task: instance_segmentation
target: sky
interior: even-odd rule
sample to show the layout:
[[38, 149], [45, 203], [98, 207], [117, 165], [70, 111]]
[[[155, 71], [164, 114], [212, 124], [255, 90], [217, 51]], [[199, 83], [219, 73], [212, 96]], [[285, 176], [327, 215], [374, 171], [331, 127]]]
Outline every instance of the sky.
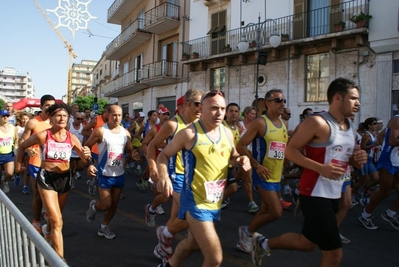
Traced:
[[[0, 49], [0, 69], [11, 67], [21, 72], [28, 72], [36, 90], [35, 96], [39, 98], [45, 94], [51, 94], [58, 99], [67, 93], [68, 55], [68, 50], [42, 14], [32, 0], [1, 0], [1, 7], [0, 26], [1, 30]], [[71, 31], [66, 27], [58, 27], [59, 31], [66, 41], [72, 45], [74, 51], [78, 56], [72, 63], [79, 63], [83, 60], [99, 60], [107, 45], [120, 34], [120, 25], [111, 24], [107, 23], [107, 11], [115, 0], [92, 0], [88, 5], [87, 12], [97, 19], [88, 20], [87, 27], [89, 31], [82, 29], [76, 31], [73, 39]], [[54, 25], [58, 25], [58, 17], [53, 13], [46, 11], [56, 9], [59, 5], [63, 6], [67, 3], [72, 4], [73, 0], [37, 0]], [[81, 3], [86, 3], [90, 0], [80, 0]]]

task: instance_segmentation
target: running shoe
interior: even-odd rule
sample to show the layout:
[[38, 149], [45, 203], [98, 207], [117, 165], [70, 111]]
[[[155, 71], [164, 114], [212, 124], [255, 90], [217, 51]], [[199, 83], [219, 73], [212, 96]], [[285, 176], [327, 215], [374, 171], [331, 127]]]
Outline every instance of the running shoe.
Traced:
[[42, 225], [40, 221], [37, 221], [33, 220], [32, 222], [32, 226], [37, 230], [39, 234], [42, 234]]
[[95, 220], [95, 216], [97, 211], [93, 209], [92, 208], [93, 204], [94, 206], [96, 202], [96, 200], [92, 200], [89, 205], [89, 209], [86, 212], [86, 217], [87, 221], [91, 223], [92, 222]]
[[159, 242], [160, 248], [166, 253], [170, 255], [174, 252], [173, 251], [171, 245], [171, 244], [173, 237], [171, 238], [166, 237], [163, 233], [163, 231], [166, 226], [161, 226], [157, 228], [156, 232]]
[[262, 261], [263, 256], [268, 255], [266, 256], [270, 256], [270, 250], [267, 250], [263, 249], [262, 243], [264, 242], [266, 238], [262, 235], [258, 233], [254, 233], [252, 237], [252, 251], [251, 255], [252, 257], [252, 261], [256, 266], [260, 266]]
[[155, 209], [157, 210], [155, 210], [157, 215], [161, 215], [165, 214], [165, 212], [161, 205], [160, 205]]
[[252, 251], [252, 240], [248, 233], [247, 226], [240, 226], [238, 229], [239, 239], [236, 245], [236, 248], [240, 250], [250, 254]]
[[286, 201], [283, 199], [281, 199], [280, 202], [283, 209], [287, 209], [293, 204], [290, 202]]
[[344, 237], [340, 232], [339, 234], [341, 241], [341, 243], [345, 244], [349, 244], [351, 242], [348, 238]]
[[25, 194], [30, 194], [30, 192], [27, 186], [24, 186], [23, 189], [23, 194], [24, 194], [27, 195]]
[[385, 211], [381, 214], [381, 218], [386, 221], [390, 223], [392, 227], [393, 227], [397, 230], [399, 230], [399, 223], [398, 216], [396, 215], [392, 217], [387, 214], [387, 211]]
[[149, 204], [145, 205], [145, 221], [148, 226], [153, 227], [154, 227], [156, 223], [155, 220], [156, 213], [151, 213], [149, 210], [149, 209], [151, 205], [152, 204]]
[[140, 179], [140, 180], [136, 182], [136, 184], [141, 191], [145, 191], [148, 187], [148, 185], [145, 181]]
[[358, 204], [359, 204], [357, 200], [355, 195], [352, 195], [351, 198], [351, 207], [349, 208], [352, 208]]
[[142, 173], [141, 167], [139, 164], [136, 168], [135, 172], [137, 175], [141, 175]]
[[87, 182], [86, 183], [88, 187], [88, 191], [89, 195], [93, 196], [93, 197], [95, 196], [96, 188], [96, 179], [94, 178], [91, 180], [87, 180]]
[[4, 193], [9, 193], [10, 192], [10, 188], [8, 182], [3, 182], [2, 188], [1, 188]]
[[374, 218], [370, 216], [369, 218], [365, 218], [361, 215], [359, 215], [357, 219], [358, 219], [358, 220], [366, 229], [373, 230], [377, 230], [378, 228], [378, 226], [374, 225], [373, 221], [372, 223], [372, 218]]
[[15, 186], [19, 186], [20, 182], [20, 174], [15, 174], [14, 184]]
[[74, 180], [79, 180], [81, 178], [81, 174], [78, 172], [76, 172], [74, 178], [76, 179]]
[[98, 236], [105, 237], [107, 239], [114, 239], [116, 236], [116, 234], [110, 231], [109, 227], [107, 226], [106, 225], [104, 229], [102, 229], [100, 225], [98, 228]]
[[293, 202], [295, 204], [297, 203], [299, 196], [299, 192], [298, 188], [293, 189], [295, 190], [291, 190], [292, 203]]
[[44, 224], [41, 229], [42, 229], [43, 236], [45, 240], [49, 243], [50, 247], [52, 245], [51, 234], [51, 230], [49, 233], [47, 230], [47, 224]]
[[248, 206], [248, 212], [250, 213], [254, 213], [258, 211], [259, 210], [259, 206], [253, 201], [249, 203]]
[[164, 262], [168, 262], [171, 258], [171, 256], [169, 254], [162, 250], [160, 244], [157, 244], [155, 247], [153, 252], [156, 257]]

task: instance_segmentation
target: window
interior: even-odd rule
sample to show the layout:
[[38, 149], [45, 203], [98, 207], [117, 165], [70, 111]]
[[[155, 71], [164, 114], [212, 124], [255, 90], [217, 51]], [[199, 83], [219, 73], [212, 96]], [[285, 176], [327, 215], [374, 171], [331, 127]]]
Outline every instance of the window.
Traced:
[[218, 68], [216, 69], [212, 69], [211, 72], [211, 79], [212, 83], [211, 86], [211, 90], [219, 90], [224, 91], [225, 83], [225, 68]]
[[306, 57], [306, 81], [305, 98], [305, 102], [318, 102], [327, 101], [327, 91], [329, 79], [329, 53], [324, 53], [326, 54], [310, 55]]
[[393, 63], [393, 73], [399, 73], [399, 60], [394, 60]]
[[122, 114], [129, 113], [129, 104], [125, 104], [121, 105], [122, 110]]
[[212, 55], [217, 54], [224, 52], [224, 48], [226, 43], [226, 10], [216, 13], [212, 14], [211, 17], [211, 28], [209, 32], [207, 33], [211, 35], [211, 53]]

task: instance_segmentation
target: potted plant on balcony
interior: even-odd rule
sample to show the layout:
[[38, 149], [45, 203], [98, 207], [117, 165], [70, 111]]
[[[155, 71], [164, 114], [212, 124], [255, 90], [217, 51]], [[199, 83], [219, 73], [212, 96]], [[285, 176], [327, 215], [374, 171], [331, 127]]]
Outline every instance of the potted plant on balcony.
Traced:
[[182, 60], [184, 61], [190, 59], [190, 54], [189, 54], [185, 52], [182, 54]]
[[342, 31], [345, 29], [346, 23], [344, 21], [340, 21], [334, 24], [335, 33], [336, 32]]
[[224, 47], [224, 52], [231, 52], [232, 50], [232, 49], [229, 44], [226, 44]]
[[289, 41], [289, 34], [283, 33], [281, 35], [281, 40], [282, 42]]
[[199, 53], [197, 52], [193, 52], [192, 54], [192, 58], [195, 59], [199, 57]]
[[251, 40], [249, 43], [249, 48], [253, 48], [256, 47], [256, 41], [255, 40]]
[[356, 23], [356, 24], [358, 28], [363, 27], [365, 27], [366, 22], [370, 20], [372, 17], [372, 15], [361, 12], [361, 13], [357, 15], [353, 15], [350, 19], [350, 21]]

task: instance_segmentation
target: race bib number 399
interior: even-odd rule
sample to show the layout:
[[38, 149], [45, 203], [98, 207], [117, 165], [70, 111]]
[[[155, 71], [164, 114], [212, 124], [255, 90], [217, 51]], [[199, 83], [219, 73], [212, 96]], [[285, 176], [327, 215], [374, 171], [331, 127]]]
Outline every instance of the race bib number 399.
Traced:
[[282, 142], [272, 141], [269, 145], [268, 158], [279, 159], [284, 159], [285, 154], [284, 153], [286, 146], [286, 144]]

